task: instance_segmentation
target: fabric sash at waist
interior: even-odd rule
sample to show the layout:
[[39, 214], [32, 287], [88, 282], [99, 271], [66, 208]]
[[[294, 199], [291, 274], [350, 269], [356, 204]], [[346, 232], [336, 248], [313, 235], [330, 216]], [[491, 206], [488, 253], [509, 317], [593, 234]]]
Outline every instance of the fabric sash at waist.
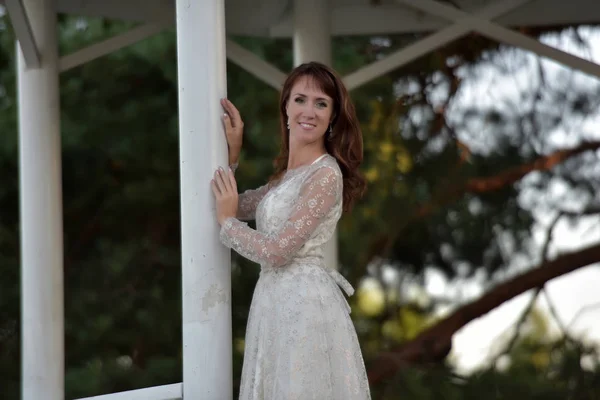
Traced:
[[289, 266], [293, 265], [304, 264], [315, 265], [319, 267], [329, 274], [334, 281], [348, 296], [352, 296], [355, 292], [352, 286], [343, 275], [340, 274], [336, 269], [330, 268], [325, 265], [323, 257], [315, 256], [311, 256], [307, 257], [297, 258], [287, 265]]

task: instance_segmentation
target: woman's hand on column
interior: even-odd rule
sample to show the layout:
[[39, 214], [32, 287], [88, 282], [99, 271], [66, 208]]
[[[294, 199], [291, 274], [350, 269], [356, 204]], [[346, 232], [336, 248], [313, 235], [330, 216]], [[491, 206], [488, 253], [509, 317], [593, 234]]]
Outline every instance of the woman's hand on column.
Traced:
[[223, 116], [223, 120], [228, 147], [229, 155], [229, 164], [231, 165], [237, 163], [243, 142], [243, 129], [244, 125], [239, 112], [232, 102], [227, 99], [221, 99], [221, 104], [225, 112]]
[[232, 170], [228, 167], [225, 171], [222, 167], [215, 171], [214, 177], [211, 181], [212, 190], [216, 200], [216, 214], [218, 223], [222, 225], [227, 218], [236, 216], [238, 207], [238, 197], [237, 184]]

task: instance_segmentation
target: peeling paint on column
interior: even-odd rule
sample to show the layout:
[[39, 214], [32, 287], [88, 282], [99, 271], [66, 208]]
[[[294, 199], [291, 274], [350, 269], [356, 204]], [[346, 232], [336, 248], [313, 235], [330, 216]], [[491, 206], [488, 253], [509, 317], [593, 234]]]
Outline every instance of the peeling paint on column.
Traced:
[[226, 303], [227, 299], [225, 291], [221, 288], [219, 288], [216, 284], [212, 284], [202, 298], [202, 310], [205, 312], [219, 304]]

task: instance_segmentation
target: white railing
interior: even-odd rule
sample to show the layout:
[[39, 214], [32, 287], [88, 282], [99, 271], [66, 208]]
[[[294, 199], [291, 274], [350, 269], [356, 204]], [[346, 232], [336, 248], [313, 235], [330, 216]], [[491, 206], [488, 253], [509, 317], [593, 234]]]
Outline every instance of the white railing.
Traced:
[[114, 393], [78, 399], [77, 400], [183, 400], [183, 387], [181, 382], [176, 384], [173, 384], [153, 387], [135, 390]]

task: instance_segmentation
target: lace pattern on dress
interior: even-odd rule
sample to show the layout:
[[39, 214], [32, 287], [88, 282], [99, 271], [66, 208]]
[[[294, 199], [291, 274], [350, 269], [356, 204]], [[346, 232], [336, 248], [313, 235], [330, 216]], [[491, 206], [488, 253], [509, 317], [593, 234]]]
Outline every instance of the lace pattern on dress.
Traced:
[[269, 190], [269, 184], [266, 184], [256, 189], [250, 189], [245, 191], [238, 196], [238, 209], [237, 213], [236, 218], [240, 220], [251, 220], [255, 219], [255, 214], [257, 206], [264, 197]]
[[298, 198], [292, 208], [291, 214], [278, 231], [273, 233], [260, 232], [249, 227], [246, 223], [234, 218], [227, 218], [221, 227], [220, 238], [223, 243], [245, 257], [255, 262], [274, 267], [285, 265], [311, 237], [319, 227], [322, 222], [331, 216], [342, 195], [343, 185], [341, 174], [330, 166], [324, 166], [313, 171], [303, 184]]

